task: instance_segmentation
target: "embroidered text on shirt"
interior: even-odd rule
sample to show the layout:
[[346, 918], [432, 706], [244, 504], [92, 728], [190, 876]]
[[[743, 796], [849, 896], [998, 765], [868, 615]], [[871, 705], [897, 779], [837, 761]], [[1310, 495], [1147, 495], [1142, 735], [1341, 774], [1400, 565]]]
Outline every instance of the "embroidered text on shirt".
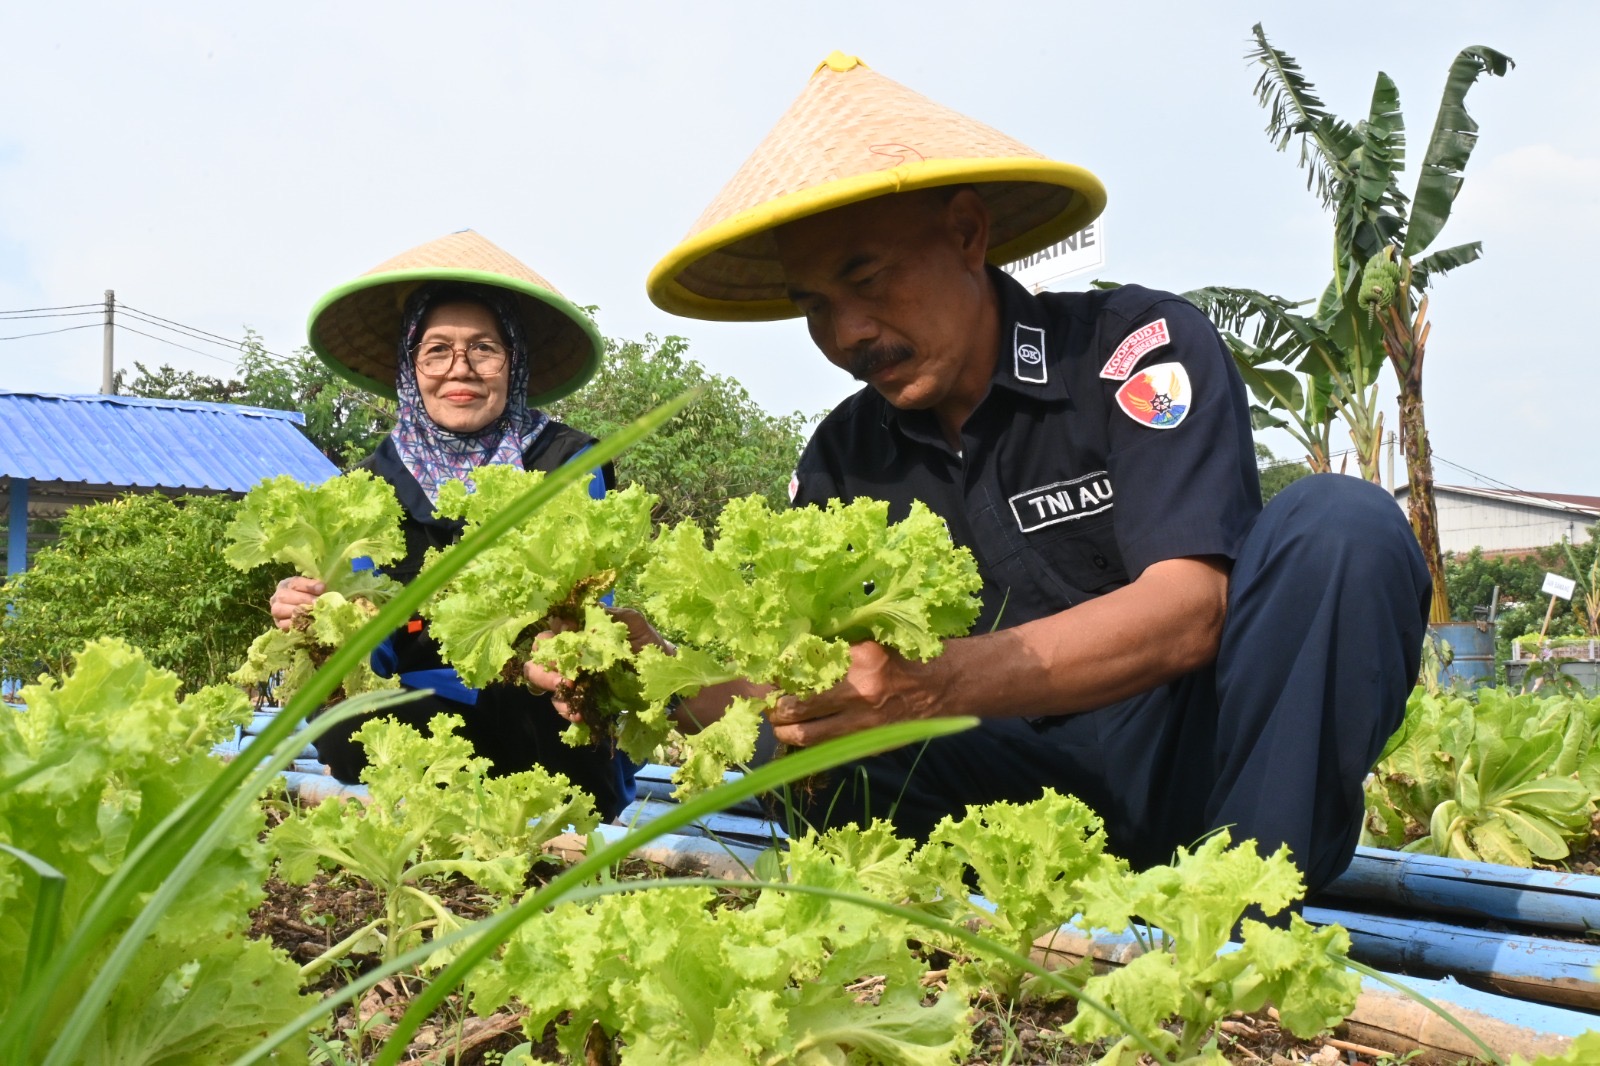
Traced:
[[1063, 522], [1072, 521], [1105, 511], [1113, 506], [1113, 489], [1107, 471], [1097, 471], [1078, 478], [1056, 482], [1027, 490], [1009, 497], [1009, 502], [1020, 531], [1025, 533]]

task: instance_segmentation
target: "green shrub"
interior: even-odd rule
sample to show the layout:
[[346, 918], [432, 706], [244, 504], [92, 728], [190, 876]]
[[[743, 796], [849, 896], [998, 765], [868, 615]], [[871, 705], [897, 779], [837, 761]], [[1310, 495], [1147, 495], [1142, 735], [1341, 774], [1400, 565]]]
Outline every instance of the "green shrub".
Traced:
[[38, 552], [27, 569], [6, 586], [7, 616], [0, 625], [0, 671], [8, 678], [30, 681], [45, 672], [64, 677], [76, 652], [93, 638], [116, 637], [141, 650], [152, 665], [176, 673], [187, 691], [222, 681], [244, 659], [251, 640], [269, 623], [268, 600], [281, 572], [275, 567], [242, 574], [223, 560], [224, 531], [236, 512], [237, 501], [222, 496], [169, 498], [158, 495], [134, 495], [71, 510], [62, 520], [60, 540]]

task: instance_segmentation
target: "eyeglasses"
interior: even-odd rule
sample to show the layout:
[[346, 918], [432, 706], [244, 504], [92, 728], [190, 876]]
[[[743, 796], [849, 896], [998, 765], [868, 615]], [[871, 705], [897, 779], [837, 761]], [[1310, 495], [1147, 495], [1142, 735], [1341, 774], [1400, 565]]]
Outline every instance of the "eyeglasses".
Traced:
[[498, 374], [505, 364], [508, 353], [503, 345], [492, 341], [475, 341], [463, 348], [441, 341], [432, 341], [415, 346], [412, 351], [416, 369], [419, 374], [431, 377], [442, 377], [448, 375], [454, 366], [457, 353], [464, 355], [473, 373], [488, 377]]

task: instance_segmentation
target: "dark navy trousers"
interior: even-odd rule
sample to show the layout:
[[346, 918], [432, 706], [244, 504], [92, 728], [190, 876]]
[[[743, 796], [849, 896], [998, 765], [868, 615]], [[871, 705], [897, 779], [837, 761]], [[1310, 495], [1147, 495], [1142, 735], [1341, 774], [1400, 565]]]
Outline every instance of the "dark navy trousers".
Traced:
[[1253, 839], [1265, 855], [1285, 843], [1313, 893], [1348, 867], [1364, 815], [1361, 782], [1403, 716], [1406, 699], [1417, 678], [1432, 587], [1423, 558], [1400, 507], [1381, 488], [1348, 476], [1321, 475], [1301, 479], [1280, 492], [1253, 522], [1231, 571], [1226, 618], [1216, 663], [1156, 689], [1099, 710], [1038, 720], [996, 718], [969, 732], [893, 751], [835, 771], [830, 786], [813, 791], [803, 813], [819, 826], [889, 816], [905, 835], [922, 838], [946, 815], [959, 816], [968, 804], [1035, 799], [1045, 787], [1077, 795], [1104, 818], [1109, 847], [1139, 869], [1170, 861], [1175, 847], [1192, 845], [1212, 830], [1228, 826], [1235, 842]]

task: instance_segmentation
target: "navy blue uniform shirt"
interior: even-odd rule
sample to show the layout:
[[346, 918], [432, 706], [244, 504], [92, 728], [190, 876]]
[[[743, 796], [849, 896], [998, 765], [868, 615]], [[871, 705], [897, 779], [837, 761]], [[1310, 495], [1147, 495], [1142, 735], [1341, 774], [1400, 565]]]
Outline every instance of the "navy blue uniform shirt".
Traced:
[[799, 460], [795, 504], [870, 497], [889, 501], [891, 520], [903, 518], [912, 500], [920, 500], [945, 519], [955, 543], [972, 549], [984, 580], [982, 611], [973, 633], [1039, 619], [1127, 584], [1153, 563], [1170, 558], [1217, 555], [1232, 559], [1261, 504], [1247, 398], [1230, 354], [1209, 320], [1181, 297], [1132, 285], [1105, 291], [1033, 295], [1003, 272], [989, 268], [1000, 299], [999, 354], [989, 391], [962, 427], [960, 452], [948, 445], [931, 411], [898, 411], [869, 386], [849, 398], [822, 422]]

